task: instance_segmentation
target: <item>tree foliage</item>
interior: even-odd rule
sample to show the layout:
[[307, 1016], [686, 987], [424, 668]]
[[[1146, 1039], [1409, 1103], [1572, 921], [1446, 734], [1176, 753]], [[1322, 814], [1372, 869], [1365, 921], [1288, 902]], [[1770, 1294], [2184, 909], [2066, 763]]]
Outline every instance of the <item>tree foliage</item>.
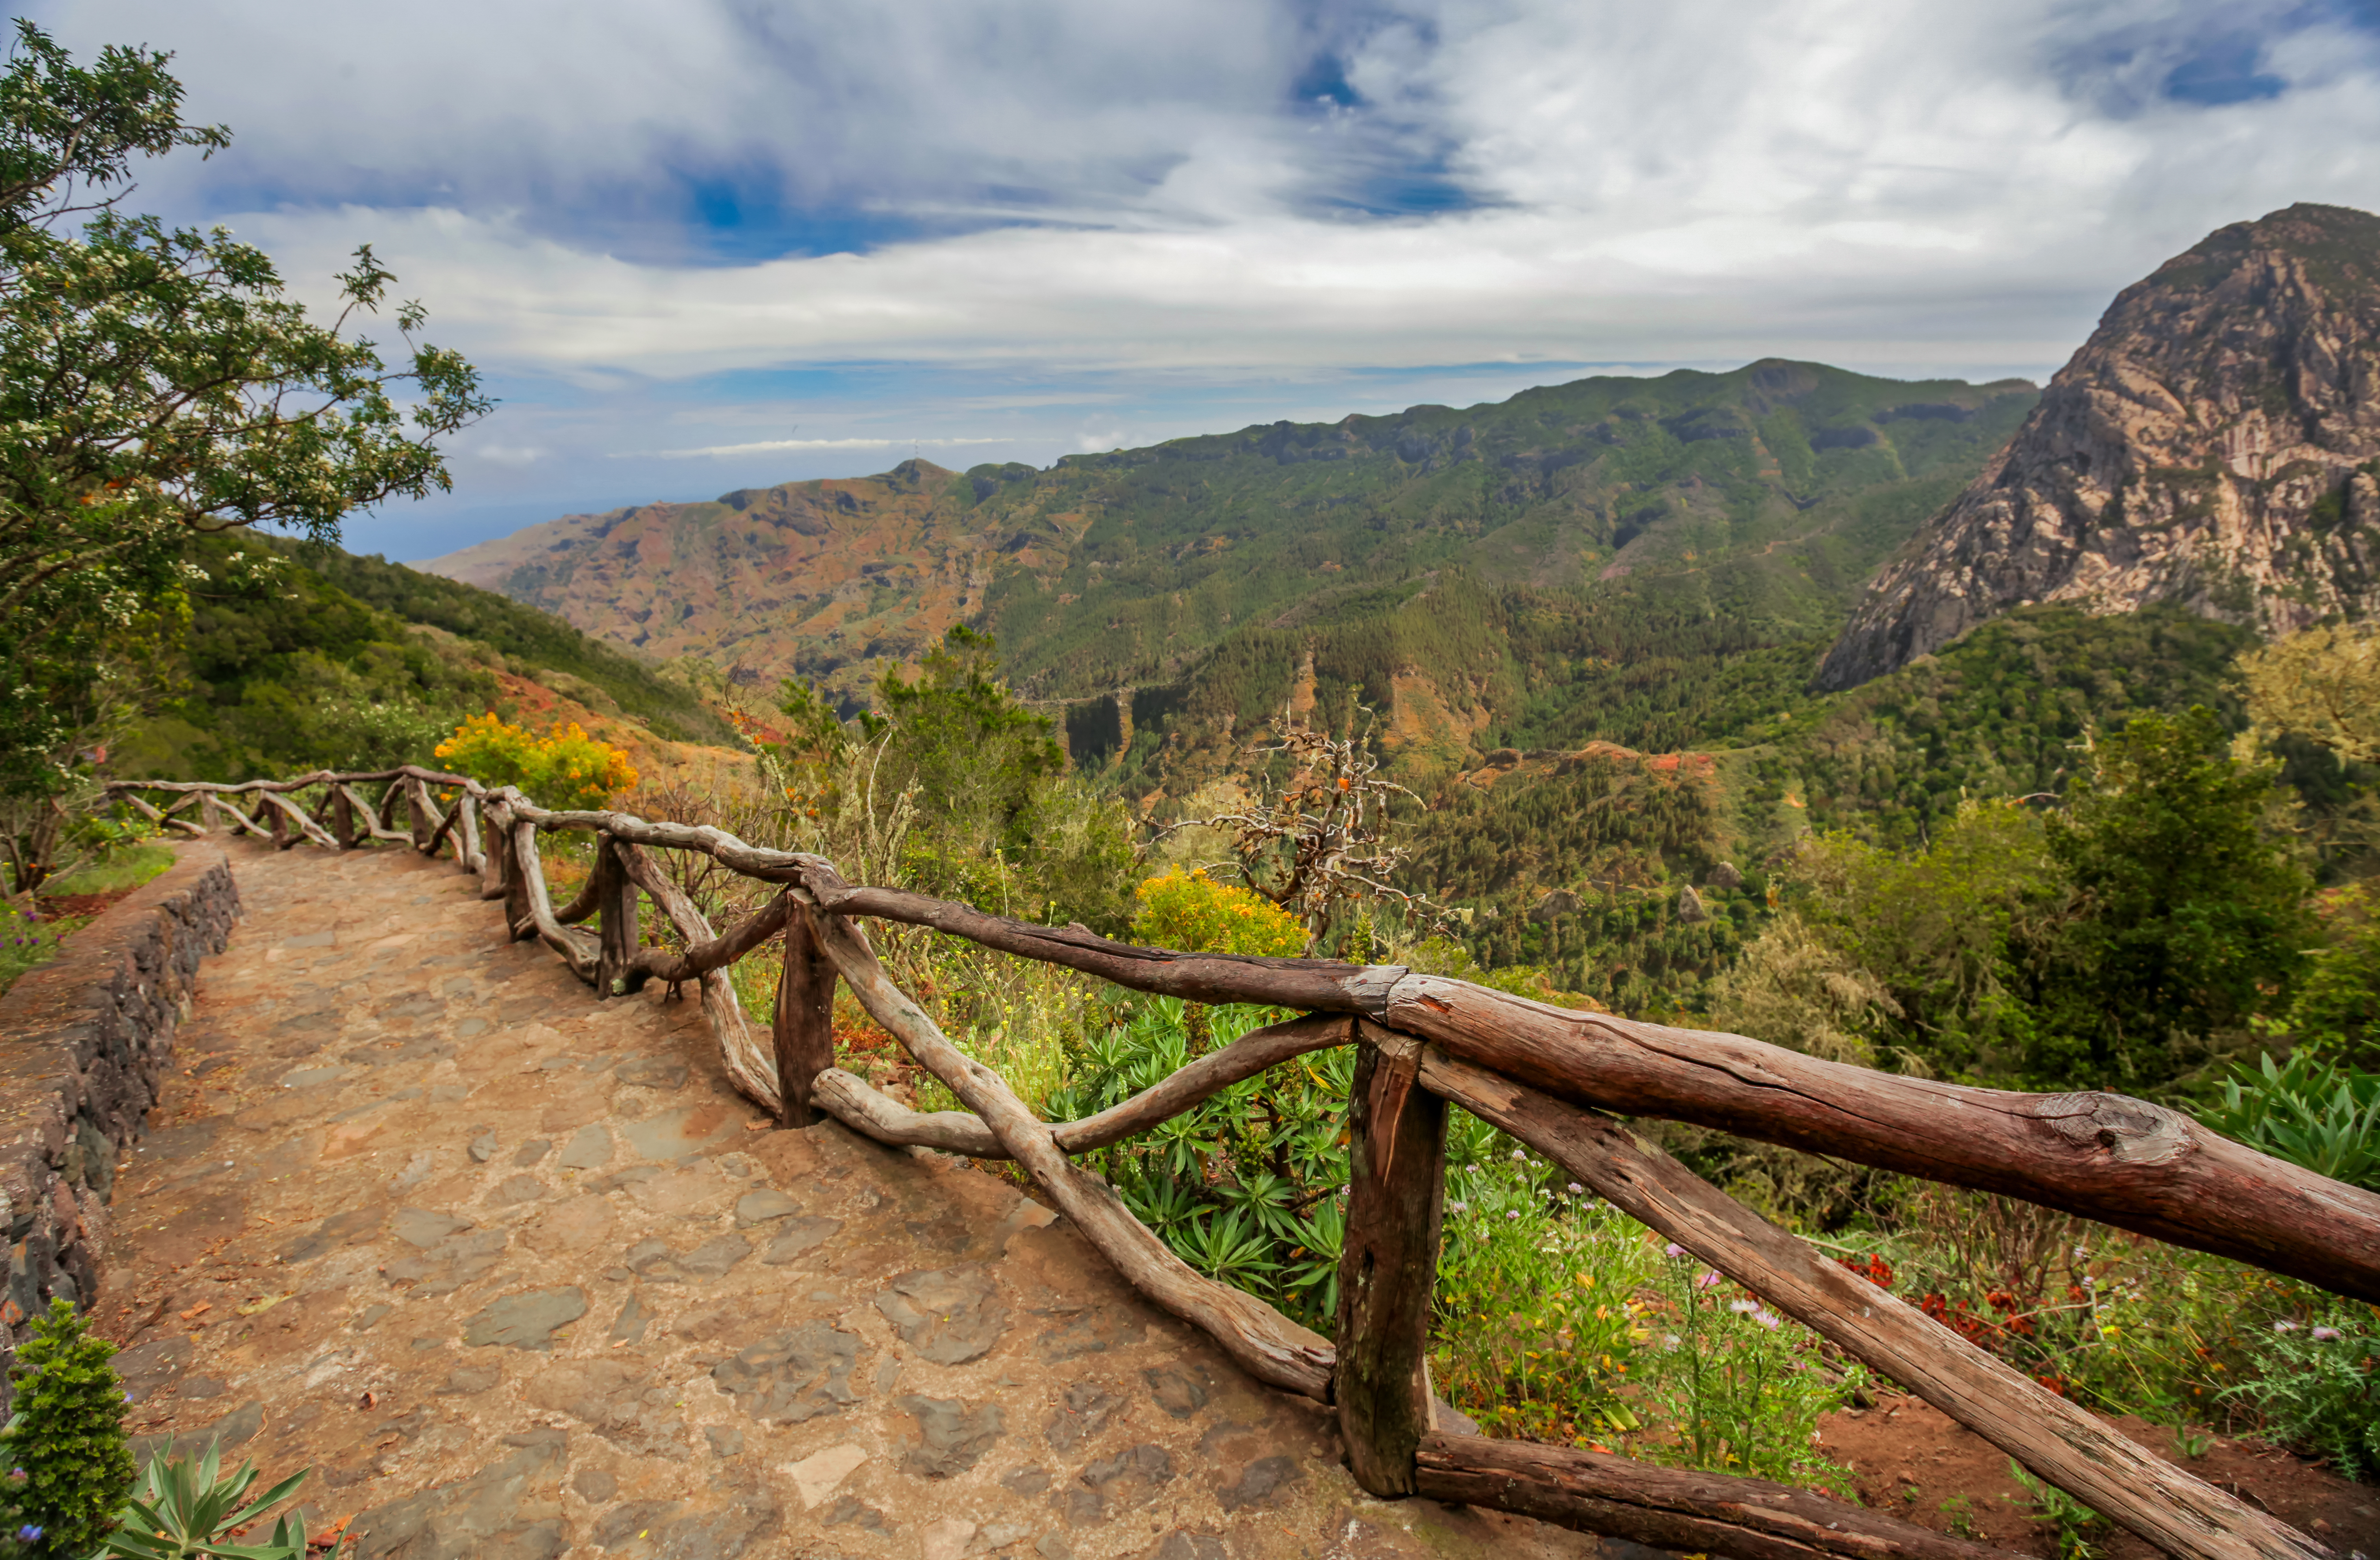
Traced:
[[474, 370], [456, 354], [417, 341], [424, 312], [409, 301], [394, 311], [403, 348], [392, 356], [354, 328], [387, 302], [394, 277], [364, 246], [338, 280], [339, 310], [326, 323], [291, 299], [269, 258], [220, 229], [200, 232], [120, 212], [133, 158], [189, 147], [210, 153], [228, 143], [225, 130], [186, 124], [164, 54], [109, 48], [92, 68], [79, 67], [38, 29], [24, 21], [0, 93], [0, 608], [18, 628], [0, 652], [0, 786], [44, 792], [63, 784], [108, 691], [103, 673], [113, 640], [184, 585], [183, 551], [190, 536], [266, 525], [328, 542], [355, 507], [450, 485], [437, 443], [490, 408]]

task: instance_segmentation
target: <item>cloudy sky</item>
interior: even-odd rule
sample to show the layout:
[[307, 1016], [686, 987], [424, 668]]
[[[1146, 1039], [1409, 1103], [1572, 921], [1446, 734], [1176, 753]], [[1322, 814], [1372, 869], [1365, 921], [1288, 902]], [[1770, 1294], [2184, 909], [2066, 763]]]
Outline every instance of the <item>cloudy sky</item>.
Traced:
[[1530, 384], [1791, 355], [1893, 375], [2046, 376], [2080, 341], [2114, 291], [2216, 226], [2304, 200], [2380, 208], [2380, 0], [35, 0], [29, 12], [80, 53], [115, 41], [175, 50], [193, 116], [234, 128], [227, 154], [151, 165], [140, 202], [176, 219], [226, 224], [315, 294], [354, 244], [369, 240], [431, 313], [431, 337], [479, 361], [504, 405], [454, 445], [455, 496], [359, 519], [353, 544], [417, 559], [565, 512], [886, 467], [914, 452], [949, 466], [1056, 456], [1269, 420], [1499, 398]]

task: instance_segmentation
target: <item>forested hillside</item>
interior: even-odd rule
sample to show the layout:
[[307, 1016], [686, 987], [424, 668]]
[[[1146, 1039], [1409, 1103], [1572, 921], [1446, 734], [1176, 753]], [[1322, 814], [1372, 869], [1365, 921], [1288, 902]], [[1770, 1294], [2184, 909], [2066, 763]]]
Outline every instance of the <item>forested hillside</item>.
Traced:
[[468, 715], [560, 701], [591, 715], [613, 716], [662, 742], [736, 742], [718, 715], [616, 650], [591, 641], [557, 619], [478, 590], [368, 557], [264, 538], [223, 535], [193, 541], [188, 556], [197, 571], [179, 601], [156, 614], [139, 637], [140, 717], [108, 757], [110, 774], [237, 780], [330, 765], [364, 767], [423, 760]]

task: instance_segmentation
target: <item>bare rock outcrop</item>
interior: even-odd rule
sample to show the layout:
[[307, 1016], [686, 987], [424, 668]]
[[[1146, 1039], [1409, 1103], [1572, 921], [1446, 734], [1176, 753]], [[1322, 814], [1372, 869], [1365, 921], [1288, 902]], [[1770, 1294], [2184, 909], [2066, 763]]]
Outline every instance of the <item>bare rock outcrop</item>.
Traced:
[[1816, 676], [1823, 688], [1851, 688], [1934, 651], [1981, 621], [2020, 605], [2059, 601], [2110, 614], [2166, 603], [2278, 634], [2332, 614], [2363, 615], [2380, 600], [2380, 217], [2341, 207], [2303, 204], [2220, 230], [2119, 295], [2004, 452], [1881, 573]]

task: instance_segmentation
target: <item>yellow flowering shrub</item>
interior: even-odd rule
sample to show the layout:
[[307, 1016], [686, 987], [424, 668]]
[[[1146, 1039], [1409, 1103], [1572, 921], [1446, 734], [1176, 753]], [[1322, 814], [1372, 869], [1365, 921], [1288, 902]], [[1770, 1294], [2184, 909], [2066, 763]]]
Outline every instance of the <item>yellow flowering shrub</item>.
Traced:
[[1293, 957], [1305, 950], [1307, 938], [1301, 920], [1246, 887], [1216, 883], [1202, 870], [1184, 874], [1178, 868], [1140, 884], [1135, 893], [1139, 905], [1131, 925], [1135, 942], [1184, 951]]
[[449, 768], [492, 786], [515, 786], [539, 804], [558, 810], [604, 809], [617, 793], [636, 786], [639, 777], [625, 750], [592, 737], [575, 722], [556, 725], [542, 738], [490, 713], [466, 720], [434, 752]]

